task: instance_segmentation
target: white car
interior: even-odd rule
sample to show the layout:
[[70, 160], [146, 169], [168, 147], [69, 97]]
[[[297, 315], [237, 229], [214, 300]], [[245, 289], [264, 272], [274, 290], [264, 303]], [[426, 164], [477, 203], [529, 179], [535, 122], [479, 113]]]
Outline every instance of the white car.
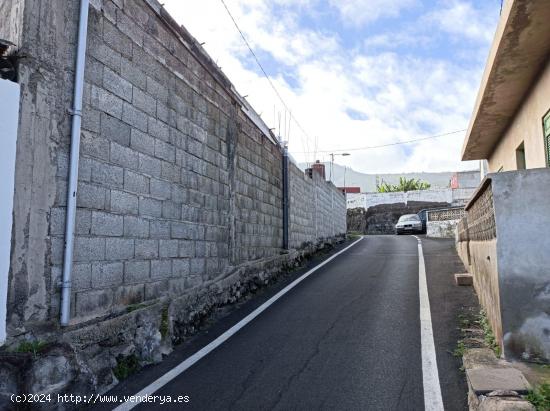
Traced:
[[417, 214], [407, 214], [400, 217], [395, 227], [396, 230], [396, 234], [411, 233], [423, 233], [423, 227], [422, 222], [420, 218]]

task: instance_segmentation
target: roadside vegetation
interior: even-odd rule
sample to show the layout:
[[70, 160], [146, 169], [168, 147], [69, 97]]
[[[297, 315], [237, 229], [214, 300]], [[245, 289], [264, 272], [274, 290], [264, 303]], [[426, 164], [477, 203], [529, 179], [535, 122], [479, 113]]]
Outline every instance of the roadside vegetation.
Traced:
[[351, 231], [347, 233], [347, 238], [352, 241], [357, 239], [361, 237], [362, 235], [361, 233], [353, 231]]
[[428, 189], [432, 186], [428, 183], [415, 178], [408, 179], [404, 177], [400, 177], [399, 184], [393, 185], [383, 181], [379, 184], [377, 184], [377, 192], [381, 193], [398, 192], [402, 192], [424, 190]]
[[501, 350], [500, 345], [497, 343], [496, 338], [491, 327], [486, 314], [483, 310], [480, 313], [478, 320], [478, 323], [481, 327], [483, 331], [484, 335], [485, 342], [489, 348], [493, 349], [497, 357], [500, 357], [502, 353]]
[[18, 353], [32, 353], [35, 358], [38, 354], [46, 348], [48, 344], [43, 341], [35, 340], [33, 341], [24, 341], [19, 344], [14, 351]]
[[550, 383], [547, 382], [540, 384], [533, 389], [525, 398], [534, 405], [537, 411], [546, 411], [550, 410]]
[[113, 370], [115, 377], [119, 380], [123, 380], [127, 378], [131, 375], [136, 373], [140, 368], [139, 359], [133, 354], [126, 356], [120, 356], [117, 359], [117, 364]]
[[481, 348], [486, 347], [492, 349], [497, 357], [501, 357], [501, 348], [497, 342], [485, 312], [482, 310], [480, 311], [469, 311], [459, 314], [458, 319], [459, 325], [461, 332], [461, 338], [457, 343], [456, 347], [452, 354], [456, 357], [462, 357], [467, 348]]

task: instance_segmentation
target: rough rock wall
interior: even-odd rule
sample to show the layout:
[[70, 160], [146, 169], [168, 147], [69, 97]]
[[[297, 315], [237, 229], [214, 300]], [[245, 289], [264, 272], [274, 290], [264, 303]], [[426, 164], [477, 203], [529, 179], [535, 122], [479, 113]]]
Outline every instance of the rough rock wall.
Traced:
[[408, 214], [415, 214], [424, 209], [435, 208], [448, 207], [449, 203], [418, 202], [414, 201], [410, 201], [406, 204], [402, 203], [390, 204], [383, 204], [370, 207], [366, 211], [358, 213], [356, 209], [348, 210], [347, 216], [348, 222], [348, 231], [354, 231], [361, 232], [365, 234], [395, 234], [395, 225], [401, 215]]
[[366, 210], [361, 207], [350, 209], [347, 210], [347, 223], [348, 231], [351, 232], [362, 233], [366, 233]]

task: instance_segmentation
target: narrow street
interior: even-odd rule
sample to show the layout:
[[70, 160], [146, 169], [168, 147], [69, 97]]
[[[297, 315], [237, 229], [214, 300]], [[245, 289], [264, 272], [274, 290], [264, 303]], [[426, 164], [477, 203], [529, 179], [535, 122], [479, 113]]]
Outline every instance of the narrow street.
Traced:
[[[419, 261], [416, 238], [412, 236], [368, 236], [308, 277], [219, 347], [153, 394], [163, 396], [189, 395], [190, 403], [156, 406], [160, 409], [243, 410], [266, 409], [302, 409], [423, 410], [424, 406], [419, 308]], [[452, 240], [423, 239], [423, 244], [441, 390], [446, 411], [466, 409], [466, 388], [459, 361], [450, 354], [456, 343], [456, 312], [462, 301], [473, 301], [472, 289], [456, 288], [452, 282], [453, 270], [460, 269]], [[160, 376], [154, 366], [120, 384], [112, 393], [120, 395], [133, 395]], [[211, 332], [210, 339], [231, 326], [232, 318]], [[235, 314], [244, 317], [250, 309], [245, 306]], [[144, 404], [134, 409], [156, 408], [153, 404]], [[201, 347], [189, 347], [188, 356]]]
[[545, 232], [550, 219], [550, 0], [317, 1], [221, 0], [0, 0], [0, 194], [0, 411], [263, 410], [411, 410], [440, 411], [524, 410], [550, 411], [550, 252], [550, 237]]

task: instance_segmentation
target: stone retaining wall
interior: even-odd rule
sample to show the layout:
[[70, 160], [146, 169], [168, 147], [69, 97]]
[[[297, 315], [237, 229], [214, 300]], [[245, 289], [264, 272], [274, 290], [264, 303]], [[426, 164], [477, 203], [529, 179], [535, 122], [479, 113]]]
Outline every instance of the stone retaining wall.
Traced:
[[367, 211], [363, 208], [347, 209], [348, 229], [351, 231], [372, 235], [385, 234], [395, 234], [395, 226], [400, 216], [407, 214], [416, 214], [425, 209], [436, 209], [449, 206], [449, 203], [433, 203], [409, 201], [407, 204], [402, 203], [390, 204], [382, 204], [370, 207]]
[[[316, 177], [310, 178], [291, 163], [290, 239], [293, 250], [281, 257], [283, 236], [282, 189], [282, 148], [262, 121], [186, 29], [176, 24], [156, 0], [93, 0], [90, 9], [86, 62], [72, 289], [71, 328], [61, 330], [58, 324], [66, 207], [72, 96], [79, 2], [52, 0], [46, 7], [38, 0], [28, 0], [16, 11], [22, 26], [2, 33], [17, 44], [18, 51], [25, 56], [18, 65], [21, 100], [15, 183], [13, 238], [8, 297], [8, 344], [13, 345], [24, 339], [55, 339], [62, 335], [72, 348], [79, 346], [72, 336], [80, 334], [99, 338], [110, 329], [122, 343], [106, 351], [88, 343], [91, 357], [82, 359], [86, 364], [98, 355], [107, 358], [91, 375], [97, 379], [120, 354], [135, 353], [143, 361], [158, 359], [159, 351], [149, 359], [132, 341], [148, 340], [144, 346], [170, 339], [178, 340], [195, 312], [239, 297], [241, 287], [249, 287], [258, 277], [263, 281], [324, 243], [341, 239], [346, 230], [344, 196], [332, 185]], [[162, 304], [169, 312], [169, 336], [159, 337], [160, 324], [145, 327], [131, 321], [117, 333], [118, 325], [130, 307], [155, 306]], [[0, 29], [9, 12], [0, 21]]]

